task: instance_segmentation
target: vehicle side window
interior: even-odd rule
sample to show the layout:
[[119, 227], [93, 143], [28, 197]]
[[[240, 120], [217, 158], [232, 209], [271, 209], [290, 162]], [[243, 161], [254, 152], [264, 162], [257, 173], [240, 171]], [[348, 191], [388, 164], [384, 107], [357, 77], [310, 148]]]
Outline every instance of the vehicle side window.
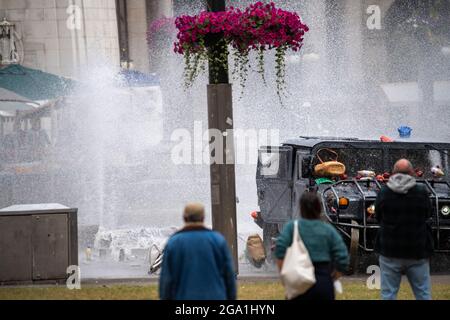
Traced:
[[258, 161], [257, 178], [273, 179], [288, 180], [292, 180], [292, 149], [289, 147], [274, 147], [270, 148], [269, 147], [265, 148], [262, 148], [259, 150]]
[[297, 179], [301, 179], [304, 178], [303, 174], [307, 174], [308, 170], [308, 169], [305, 165], [304, 161], [306, 161], [306, 163], [309, 163], [311, 157], [310, 156], [310, 152], [306, 151], [298, 151], [296, 155], [296, 167]]

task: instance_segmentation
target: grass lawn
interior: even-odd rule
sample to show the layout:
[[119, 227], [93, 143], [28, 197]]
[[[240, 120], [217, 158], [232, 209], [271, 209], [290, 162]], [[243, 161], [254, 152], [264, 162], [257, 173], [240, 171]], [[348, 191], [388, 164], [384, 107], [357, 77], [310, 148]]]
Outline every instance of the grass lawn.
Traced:
[[[158, 299], [158, 289], [156, 284], [142, 285], [84, 285], [81, 290], [69, 290], [62, 286], [40, 287], [18, 287], [10, 288], [6, 287], [0, 288], [0, 300], [29, 300], [31, 299], [38, 300], [139, 300]], [[256, 282], [239, 282], [238, 298], [242, 300], [280, 300], [284, 298], [283, 289], [281, 285], [275, 281], [262, 281]], [[367, 290], [364, 282], [360, 280], [347, 280], [343, 279], [343, 285], [344, 291], [342, 295], [337, 296], [337, 300], [346, 300], [351, 299], [356, 300], [379, 299], [379, 290]], [[446, 300], [450, 300], [450, 284], [433, 284], [433, 299]], [[399, 295], [399, 299], [414, 299], [411, 290], [407, 283], [403, 283]]]

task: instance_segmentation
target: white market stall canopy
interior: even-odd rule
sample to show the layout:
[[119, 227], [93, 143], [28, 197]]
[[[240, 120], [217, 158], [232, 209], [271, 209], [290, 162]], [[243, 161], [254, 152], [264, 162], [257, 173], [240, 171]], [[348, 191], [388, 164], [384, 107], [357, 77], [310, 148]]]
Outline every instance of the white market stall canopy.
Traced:
[[0, 116], [5, 117], [14, 117], [17, 111], [32, 111], [38, 109], [41, 105], [15, 93], [4, 88], [0, 88]]

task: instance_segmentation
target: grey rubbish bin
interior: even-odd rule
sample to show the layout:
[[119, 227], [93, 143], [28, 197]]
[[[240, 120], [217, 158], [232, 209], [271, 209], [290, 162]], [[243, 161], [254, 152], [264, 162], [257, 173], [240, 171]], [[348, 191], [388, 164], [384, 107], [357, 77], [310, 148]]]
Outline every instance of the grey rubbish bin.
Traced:
[[36, 204], [32, 205], [15, 205], [0, 210], [0, 284], [17, 283], [64, 282], [67, 278], [67, 267], [78, 263], [77, 209], [69, 208], [59, 204]]

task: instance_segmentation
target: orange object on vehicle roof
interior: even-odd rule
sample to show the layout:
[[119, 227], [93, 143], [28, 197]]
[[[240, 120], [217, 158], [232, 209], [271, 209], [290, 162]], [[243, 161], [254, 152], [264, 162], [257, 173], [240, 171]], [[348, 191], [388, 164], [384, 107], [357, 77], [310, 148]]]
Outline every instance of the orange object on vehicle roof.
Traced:
[[386, 136], [382, 135], [380, 138], [380, 141], [383, 142], [393, 142], [394, 140]]

